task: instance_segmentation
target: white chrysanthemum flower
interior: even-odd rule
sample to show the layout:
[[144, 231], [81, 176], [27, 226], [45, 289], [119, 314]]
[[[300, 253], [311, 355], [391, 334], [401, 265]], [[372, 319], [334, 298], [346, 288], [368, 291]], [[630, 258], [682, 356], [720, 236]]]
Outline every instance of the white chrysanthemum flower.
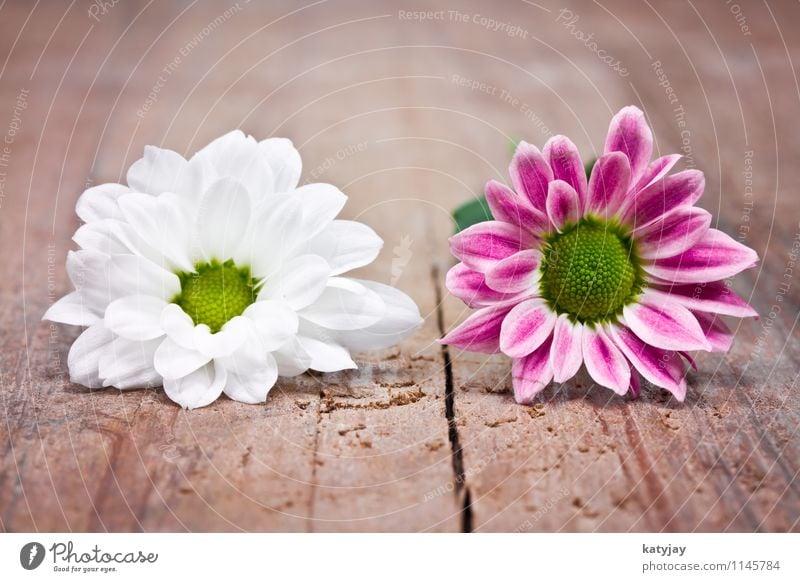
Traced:
[[73, 237], [81, 250], [69, 252], [66, 269], [76, 290], [53, 304], [44, 319], [88, 327], [71, 346], [68, 363], [72, 381], [91, 388], [112, 386], [125, 389], [163, 385], [169, 398], [189, 409], [208, 405], [223, 393], [240, 402], [263, 402], [278, 376], [293, 376], [310, 369], [325, 372], [356, 368], [349, 351], [388, 348], [411, 334], [422, 321], [417, 307], [409, 297], [390, 286], [340, 276], [375, 260], [384, 241], [371, 229], [357, 222], [334, 219], [346, 202], [346, 195], [327, 183], [297, 186], [301, 171], [301, 157], [288, 139], [257, 140], [236, 130], [215, 140], [188, 160], [170, 150], [147, 146], [144, 157], [133, 164], [127, 174], [128, 185], [106, 184], [88, 189], [79, 199], [75, 211], [84, 222]]

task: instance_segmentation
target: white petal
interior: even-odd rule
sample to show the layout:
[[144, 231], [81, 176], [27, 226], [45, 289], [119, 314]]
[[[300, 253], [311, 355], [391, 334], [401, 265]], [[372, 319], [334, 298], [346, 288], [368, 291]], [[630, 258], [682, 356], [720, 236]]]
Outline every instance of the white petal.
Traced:
[[279, 349], [288, 340], [298, 332], [298, 318], [296, 314], [286, 303], [272, 300], [257, 301], [251, 305], [241, 315], [252, 320], [254, 328], [260, 339], [264, 349], [269, 352]]
[[161, 298], [168, 301], [179, 293], [181, 289], [179, 280], [177, 276], [145, 258], [132, 255], [113, 255], [108, 262], [108, 277], [106, 281], [101, 281], [108, 287], [110, 300], [123, 296], [136, 294], [149, 295]]
[[302, 163], [300, 155], [290, 140], [285, 138], [270, 138], [259, 142], [259, 146], [272, 170], [274, 184], [272, 189], [276, 193], [288, 192], [295, 189], [299, 181], [302, 169]]
[[334, 330], [351, 330], [365, 328], [377, 323], [386, 312], [386, 306], [378, 294], [357, 282], [351, 279], [338, 277], [329, 279], [327, 286], [321, 296], [313, 303], [298, 313], [302, 318], [322, 327]]
[[110, 302], [123, 296], [141, 294], [169, 300], [180, 292], [180, 282], [177, 276], [144, 257], [127, 254], [109, 256], [93, 250], [81, 250], [76, 252], [71, 250], [67, 255], [66, 268], [70, 279], [85, 301], [85, 306], [94, 313], [103, 313]]
[[232, 148], [234, 148], [236, 143], [242, 141], [247, 141], [247, 136], [239, 129], [234, 129], [213, 140], [197, 152], [194, 157], [202, 157], [211, 160], [220, 160], [227, 157]]
[[182, 308], [175, 303], [166, 305], [162, 311], [160, 318], [160, 324], [165, 333], [176, 343], [182, 347], [190, 349], [194, 348], [194, 323], [190, 316], [184, 312]]
[[119, 204], [126, 220], [138, 237], [148, 242], [150, 246], [159, 250], [161, 254], [169, 260], [173, 266], [185, 271], [191, 271], [193, 267], [190, 255], [189, 226], [186, 219], [186, 210], [180, 203], [175, 194], [167, 193], [156, 196], [134, 193], [120, 197]]
[[163, 340], [157, 339], [144, 342], [134, 341], [119, 337], [114, 340], [99, 360], [99, 374], [103, 381], [103, 386], [111, 386], [121, 389], [129, 389], [155, 387], [162, 385], [162, 378], [156, 371], [153, 364], [154, 353]]
[[192, 158], [187, 163], [183, 170], [176, 180], [174, 190], [169, 191], [178, 194], [181, 205], [185, 209], [189, 215], [194, 216], [199, 206], [203, 194], [211, 184], [218, 179], [218, 177], [212, 165], [202, 159]]
[[403, 292], [393, 287], [372, 281], [355, 280], [359, 283], [377, 294], [383, 301], [386, 307], [386, 311], [379, 321], [363, 329], [348, 331], [340, 331], [336, 332], [337, 342], [350, 350], [361, 351], [384, 349], [395, 345], [415, 332], [423, 322], [419, 309], [413, 300]]
[[108, 265], [110, 257], [100, 252], [89, 250], [81, 250], [79, 251], [69, 251], [67, 255], [66, 270], [72, 284], [78, 290], [85, 301], [86, 308], [101, 316], [111, 299], [111, 292], [108, 281]]
[[369, 227], [359, 222], [340, 220], [334, 220], [329, 224], [315, 237], [310, 241], [307, 252], [323, 257], [331, 267], [334, 276], [345, 272], [371, 263], [378, 255], [383, 245], [383, 240]]
[[203, 196], [198, 214], [196, 227], [203, 256], [208, 261], [215, 259], [223, 262], [232, 257], [236, 251], [247, 230], [250, 218], [251, 205], [247, 192], [240, 182], [232, 178], [223, 178], [212, 184]]
[[332, 184], [315, 183], [302, 186], [295, 191], [294, 196], [301, 202], [303, 210], [303, 232], [306, 237], [313, 237], [332, 222], [344, 206], [348, 197]]
[[154, 355], [154, 366], [158, 373], [166, 379], [175, 379], [183, 377], [193, 372], [211, 360], [211, 358], [202, 354], [198, 350], [185, 348], [177, 344], [171, 339], [166, 337], [157, 349]]
[[229, 373], [245, 376], [255, 373], [262, 369], [271, 361], [272, 357], [263, 347], [259, 337], [253, 328], [247, 334], [246, 340], [234, 351], [230, 355], [214, 358], [216, 363], [225, 366]]
[[84, 222], [88, 223], [97, 220], [120, 217], [120, 211], [116, 200], [123, 194], [130, 192], [129, 188], [121, 184], [113, 183], [107, 183], [90, 188], [83, 192], [76, 204], [76, 213]]
[[161, 298], [144, 295], [131, 295], [116, 300], [110, 303], [106, 310], [104, 319], [106, 327], [118, 335], [129, 340], [143, 341], [150, 340], [163, 336], [165, 332], [160, 323], [160, 315], [166, 304]]
[[297, 250], [303, 242], [308, 240], [308, 233], [304, 232], [302, 220], [303, 216], [300, 202], [290, 195], [273, 195], [262, 201], [256, 209], [250, 222], [250, 228], [234, 258], [237, 264], [250, 264], [253, 276], [259, 279], [273, 274], [288, 260], [297, 254]]
[[[116, 254], [136, 254], [147, 258], [157, 263], [162, 263], [163, 254], [147, 244], [143, 238], [136, 234], [132, 226], [120, 220], [112, 219], [99, 219], [83, 225], [73, 234], [73, 239], [82, 249], [98, 251], [107, 255]], [[151, 199], [149, 195], [144, 195]]]
[[242, 340], [230, 353], [223, 356], [214, 357], [215, 362], [224, 366], [231, 373], [243, 376], [257, 372], [270, 363], [271, 357], [263, 344], [253, 321], [246, 317], [238, 317], [234, 323], [236, 328], [229, 327], [221, 332], [223, 334], [227, 333], [229, 337], [233, 337], [234, 332]]
[[83, 225], [79, 227], [73, 236], [73, 240], [81, 249], [99, 252], [109, 255], [114, 254], [130, 253], [132, 252], [120, 239], [117, 235], [117, 228], [112, 227], [111, 223], [116, 222], [122, 225], [123, 223], [109, 219], [101, 219]]
[[293, 337], [277, 350], [272, 353], [277, 363], [278, 367], [279, 375], [283, 377], [290, 377], [299, 375], [307, 371], [311, 364], [311, 357], [302, 346], [297, 337]]
[[183, 407], [189, 409], [199, 408], [210, 404], [220, 396], [227, 380], [227, 372], [223, 366], [216, 366], [212, 361], [187, 375], [176, 379], [164, 379], [164, 389], [169, 398]]
[[317, 255], [302, 255], [285, 263], [277, 272], [267, 278], [258, 295], [258, 301], [270, 299], [284, 302], [295, 310], [302, 309], [318, 299], [324, 291], [329, 280], [330, 268], [326, 261]]
[[177, 192], [176, 185], [186, 170], [187, 162], [181, 155], [174, 151], [153, 146], [146, 146], [144, 150], [144, 156], [131, 165], [127, 174], [127, 182], [131, 189], [138, 192], [152, 194], [159, 194], [165, 192]]
[[101, 320], [102, 310], [93, 310], [80, 293], [75, 291], [61, 298], [47, 310], [42, 319], [72, 325], [90, 326]]
[[267, 354], [267, 363], [262, 369], [243, 375], [233, 373], [228, 369], [227, 381], [224, 390], [225, 394], [232, 399], [244, 403], [253, 404], [265, 402], [268, 393], [275, 383], [278, 376], [278, 367], [273, 357]]
[[303, 349], [307, 352], [311, 359], [310, 368], [322, 372], [332, 372], [347, 369], [356, 369], [357, 365], [353, 362], [348, 351], [343, 347], [337, 344], [329, 343], [311, 337], [299, 335], [297, 338]]
[[193, 160], [196, 158], [213, 167], [218, 178], [232, 178], [240, 182], [248, 192], [254, 202], [273, 192], [273, 174], [265, 152], [253, 138], [238, 130], [234, 130], [215, 140], [197, 153]]
[[204, 324], [197, 325], [194, 330], [194, 342], [197, 350], [211, 358], [221, 358], [230, 355], [240, 347], [247, 339], [251, 324], [247, 318], [237, 316], [226, 322], [220, 331], [212, 334], [208, 326]]
[[96, 323], [85, 330], [73, 343], [68, 354], [68, 365], [71, 382], [80, 384], [89, 388], [101, 388], [103, 384], [99, 376], [99, 362], [113, 339], [113, 334], [101, 323]]
[[[83, 307], [91, 313], [102, 317], [108, 304], [115, 299], [128, 294], [138, 292], [135, 288], [131, 290], [125, 288], [130, 278], [123, 280], [115, 279], [111, 274], [111, 257], [97, 251], [85, 250], [69, 251], [67, 256], [66, 269], [69, 277], [81, 298]], [[127, 257], [136, 258], [131, 255], [116, 255], [116, 257]]]

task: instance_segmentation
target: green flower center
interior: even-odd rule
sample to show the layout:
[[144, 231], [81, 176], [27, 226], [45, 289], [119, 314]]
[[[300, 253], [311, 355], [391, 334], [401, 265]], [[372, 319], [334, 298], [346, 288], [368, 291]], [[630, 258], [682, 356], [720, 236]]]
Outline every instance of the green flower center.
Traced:
[[172, 301], [180, 306], [192, 319], [195, 325], [204, 324], [208, 326], [213, 334], [218, 332], [226, 322], [244, 312], [246, 308], [255, 301], [255, 288], [257, 281], [251, 277], [249, 268], [239, 268], [230, 260], [223, 263], [213, 260], [208, 263], [197, 264], [193, 273], [181, 272], [177, 274], [181, 283], [181, 292]]
[[618, 225], [587, 216], [561, 233], [555, 233], [547, 239], [543, 250], [544, 258], [542, 263], [540, 287], [542, 295], [557, 313], [567, 313], [573, 321], [588, 322], [597, 322], [616, 319], [625, 305], [631, 302], [642, 289], [643, 278], [632, 240]]

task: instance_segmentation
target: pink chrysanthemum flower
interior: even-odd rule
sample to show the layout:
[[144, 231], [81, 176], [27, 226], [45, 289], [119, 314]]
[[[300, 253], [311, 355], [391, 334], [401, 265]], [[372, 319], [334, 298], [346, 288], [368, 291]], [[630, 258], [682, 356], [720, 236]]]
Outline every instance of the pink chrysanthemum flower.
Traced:
[[641, 110], [627, 106], [612, 119], [604, 150], [587, 180], [576, 146], [563, 135], [549, 139], [542, 152], [528, 143], [520, 142], [509, 168], [514, 191], [493, 180], [486, 185], [486, 197], [495, 220], [473, 225], [450, 238], [451, 251], [460, 261], [446, 276], [450, 292], [478, 310], [441, 341], [465, 350], [489, 353], [502, 352], [511, 357], [514, 394], [518, 403], [528, 403], [552, 381], [565, 382], [575, 375], [583, 363], [593, 380], [621, 395], [630, 390], [635, 397], [640, 392], [637, 372], [654, 385], [667, 389], [681, 402], [686, 394], [684, 357], [691, 363], [688, 350], [728, 351], [734, 336], [717, 315], [756, 316], [755, 310], [729, 290], [723, 280], [755, 265], [758, 254], [711, 226], [712, 216], [694, 205], [705, 190], [703, 173], [694, 169], [667, 175], [680, 156], [671, 154], [650, 162], [654, 140]]

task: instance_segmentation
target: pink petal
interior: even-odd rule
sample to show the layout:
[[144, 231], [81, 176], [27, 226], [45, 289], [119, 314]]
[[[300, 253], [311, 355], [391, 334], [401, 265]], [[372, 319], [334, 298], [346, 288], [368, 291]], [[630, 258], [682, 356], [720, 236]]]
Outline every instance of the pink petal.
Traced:
[[650, 291], [663, 300], [671, 300], [677, 302], [693, 311], [700, 311], [740, 317], [758, 317], [757, 312], [747, 303], [730, 290], [722, 281], [702, 283], [692, 285], [676, 285], [662, 288], [650, 287]]
[[553, 378], [555, 382], [562, 383], [573, 377], [578, 371], [582, 363], [582, 342], [583, 324], [570, 322], [566, 313], [558, 317], [554, 328], [552, 349], [550, 351], [550, 361], [553, 371]]
[[604, 217], [609, 217], [615, 214], [625, 200], [631, 183], [631, 174], [630, 163], [626, 155], [621, 152], [611, 152], [600, 157], [593, 167], [588, 187], [589, 194], [588, 205], [588, 211], [597, 213]]
[[716, 352], [728, 352], [733, 342], [733, 334], [724, 322], [718, 317], [711, 314], [695, 312], [694, 315], [702, 329], [708, 342], [711, 346], [711, 351]]
[[551, 338], [547, 338], [539, 348], [529, 355], [522, 358], [514, 359], [512, 365], [512, 380], [516, 402], [520, 404], [531, 404], [536, 394], [543, 390], [550, 382], [553, 376], [553, 372], [549, 360], [549, 356], [551, 349]]
[[663, 288], [666, 287], [670, 287], [676, 284], [672, 281], [667, 280], [656, 276], [651, 273], [647, 273], [646, 276], [647, 283], [651, 286], [655, 285]]
[[589, 374], [598, 384], [613, 390], [618, 394], [625, 395], [630, 385], [631, 370], [628, 363], [623, 355], [601, 328], [592, 329], [585, 325], [582, 335], [582, 348], [584, 363]]
[[637, 183], [643, 175], [649, 164], [653, 148], [653, 136], [642, 111], [634, 106], [623, 107], [612, 119], [605, 144], [604, 153], [619, 151], [624, 153], [630, 161], [632, 183]]
[[631, 377], [630, 384], [629, 388], [632, 394], [633, 398], [639, 398], [641, 390], [640, 389], [640, 384], [638, 374], [636, 371], [632, 370], [631, 373]]
[[614, 342], [642, 376], [656, 386], [669, 390], [679, 401], [683, 401], [686, 393], [686, 383], [684, 377], [685, 368], [677, 353], [661, 350], [640, 340], [631, 330], [621, 326], [609, 325], [607, 329], [610, 336]]
[[690, 364], [692, 368], [696, 371], [698, 370], [698, 367], [695, 361], [690, 354], [684, 351], [679, 351], [681, 352], [678, 352], [681, 356], [683, 358]]
[[755, 251], [739, 243], [721, 231], [711, 228], [704, 235], [693, 247], [678, 255], [644, 264], [643, 267], [646, 272], [663, 280], [678, 283], [697, 283], [723, 280], [755, 265], [759, 259]]
[[457, 297], [470, 307], [483, 307], [511, 299], [513, 295], [498, 292], [490, 288], [485, 282], [485, 275], [471, 269], [462, 263], [458, 263], [447, 272], [446, 279], [446, 286], [450, 293]]
[[515, 254], [496, 263], [486, 274], [486, 285], [498, 292], [512, 294], [531, 289], [538, 279], [538, 269], [542, 255], [538, 250], [527, 250]]
[[581, 213], [585, 206], [587, 195], [587, 184], [586, 173], [577, 148], [572, 141], [564, 136], [557, 135], [549, 139], [544, 146], [543, 153], [545, 159], [553, 170], [553, 178], [565, 181], [575, 189], [579, 200]]
[[497, 221], [488, 221], [473, 225], [449, 238], [451, 253], [472, 269], [484, 272], [500, 260], [508, 257], [526, 248], [531, 248], [535, 241], [531, 235], [517, 226]]
[[531, 353], [537, 348], [550, 336], [556, 321], [556, 316], [541, 299], [531, 299], [522, 302], [515, 306], [508, 314], [502, 323], [500, 335], [500, 348], [502, 352], [513, 358], [521, 358]]
[[627, 325], [637, 336], [650, 345], [668, 350], [710, 350], [710, 347], [697, 320], [688, 309], [676, 303], [661, 301], [659, 297], [652, 294], [647, 290], [636, 303], [623, 307], [623, 316]]
[[648, 186], [652, 183], [666, 176], [682, 156], [679, 154], [673, 154], [658, 158], [650, 163], [638, 183], [634, 187], [633, 192], [637, 192]]
[[451, 345], [460, 349], [474, 352], [493, 353], [500, 351], [499, 340], [502, 322], [512, 308], [508, 305], [502, 306], [491, 306], [480, 309], [471, 314], [467, 319], [447, 334], [439, 341], [444, 344]]
[[697, 170], [686, 170], [656, 181], [627, 200], [623, 205], [620, 211], [621, 220], [638, 228], [645, 226], [653, 222], [663, 215], [682, 205], [692, 206], [703, 194], [705, 183], [703, 173]]
[[549, 231], [549, 223], [547, 217], [541, 212], [532, 207], [529, 201], [497, 181], [492, 180], [487, 183], [485, 189], [486, 199], [493, 216], [497, 220], [519, 226], [536, 235]]
[[550, 182], [546, 204], [547, 214], [552, 224], [561, 232], [565, 225], [571, 223], [573, 224], [577, 222], [581, 213], [581, 203], [574, 188], [567, 183], [561, 180], [555, 180]]
[[690, 206], [681, 206], [647, 226], [634, 231], [634, 238], [638, 244], [639, 256], [645, 259], [653, 259], [666, 258], [681, 253], [695, 245], [709, 229], [712, 219], [711, 214], [701, 208]]
[[553, 178], [552, 170], [545, 160], [538, 148], [522, 140], [518, 145], [509, 168], [510, 177], [515, 190], [522, 195], [526, 196], [536, 210], [544, 211], [548, 184]]

